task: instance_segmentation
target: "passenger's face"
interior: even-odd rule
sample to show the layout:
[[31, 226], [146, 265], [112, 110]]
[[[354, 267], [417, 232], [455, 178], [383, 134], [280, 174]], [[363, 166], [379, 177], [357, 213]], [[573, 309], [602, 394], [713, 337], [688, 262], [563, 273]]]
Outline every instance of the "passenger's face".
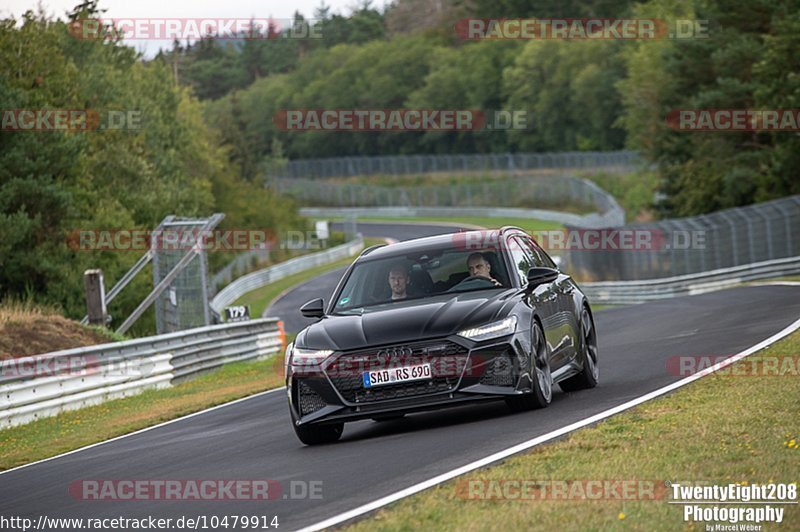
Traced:
[[475, 276], [490, 277], [490, 265], [485, 259], [478, 257], [468, 260], [468, 267], [470, 276]]
[[406, 291], [406, 287], [408, 280], [408, 278], [405, 273], [401, 272], [390, 272], [389, 277], [389, 283], [391, 288], [394, 295], [404, 295]]

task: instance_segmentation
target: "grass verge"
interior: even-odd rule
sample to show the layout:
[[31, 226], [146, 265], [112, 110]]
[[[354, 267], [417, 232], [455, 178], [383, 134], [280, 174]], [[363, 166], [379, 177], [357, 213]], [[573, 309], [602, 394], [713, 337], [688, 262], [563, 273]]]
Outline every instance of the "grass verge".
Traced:
[[[259, 318], [272, 301], [285, 291], [312, 278], [332, 270], [349, 265], [358, 254], [351, 256], [329, 264], [323, 265], [294, 274], [247, 293], [236, 301], [233, 305], [249, 305], [251, 318]], [[372, 238], [364, 238], [365, 248], [377, 244], [385, 243], [384, 239]]]
[[768, 279], [764, 279], [750, 282], [745, 284], [751, 284], [755, 285], [762, 284], [767, 284], [773, 282], [800, 282], [800, 275], [796, 275], [794, 276], [788, 276]]
[[73, 450], [224, 403], [283, 385], [283, 378], [275, 369], [275, 357], [260, 361], [233, 363], [190, 381], [168, 388], [146, 391], [138, 395], [106, 402], [102, 404], [62, 413], [57, 416], [45, 418], [24, 425], [0, 430], [0, 471]]
[[603, 171], [592, 173], [586, 173], [582, 176], [594, 181], [598, 186], [615, 197], [621, 206], [626, 212], [626, 218], [629, 223], [634, 221], [645, 222], [651, 221], [657, 216], [654, 207], [654, 200], [658, 187], [659, 180], [656, 172], [649, 170], [640, 170], [635, 172], [619, 173], [608, 173]]
[[[486, 488], [493, 482], [514, 479], [545, 481], [608, 480], [654, 480], [660, 486], [664, 480], [688, 482], [741, 483], [797, 482], [800, 474], [800, 410], [797, 406], [800, 389], [796, 358], [800, 352], [800, 331], [751, 357], [793, 357], [795, 371], [781, 376], [736, 376], [733, 371], [703, 378], [665, 397], [647, 403], [589, 428], [580, 430], [562, 440], [509, 459], [499, 465], [474, 472], [401, 501], [347, 528], [351, 530], [563, 530], [644, 530], [705, 529], [703, 524], [684, 523], [682, 505], [668, 504], [669, 494], [658, 500], [589, 500], [578, 498], [567, 500], [501, 500], [469, 499], [464, 488], [466, 480], [480, 480]], [[781, 530], [800, 530], [800, 507], [786, 504]], [[535, 424], [536, 412], [519, 415], [521, 423], [526, 415]]]

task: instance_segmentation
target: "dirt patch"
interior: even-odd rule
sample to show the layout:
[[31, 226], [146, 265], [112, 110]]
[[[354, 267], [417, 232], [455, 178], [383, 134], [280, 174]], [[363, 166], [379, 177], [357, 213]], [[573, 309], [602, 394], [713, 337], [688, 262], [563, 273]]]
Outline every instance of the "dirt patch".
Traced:
[[65, 349], [110, 342], [109, 338], [100, 333], [87, 328], [74, 321], [69, 320], [57, 315], [30, 315], [4, 320], [3, 311], [0, 309], [0, 359], [7, 358], [15, 358], [46, 353]]

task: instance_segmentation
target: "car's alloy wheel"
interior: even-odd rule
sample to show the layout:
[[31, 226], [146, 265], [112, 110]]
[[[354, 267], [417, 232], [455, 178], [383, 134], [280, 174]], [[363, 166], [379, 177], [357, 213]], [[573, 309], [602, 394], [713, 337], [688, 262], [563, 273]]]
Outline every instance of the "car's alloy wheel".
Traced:
[[552, 397], [552, 379], [549, 361], [547, 354], [547, 348], [545, 339], [537, 322], [533, 329], [534, 347], [533, 351], [534, 355], [534, 366], [535, 374], [539, 390], [545, 403], [550, 404]]
[[506, 398], [506, 402], [512, 411], [516, 412], [546, 407], [552, 401], [552, 378], [546, 340], [538, 322], [534, 322], [531, 333], [532, 359], [532, 389], [530, 393]]
[[599, 367], [597, 359], [598, 352], [597, 345], [596, 335], [592, 319], [589, 314], [588, 310], [584, 308], [581, 315], [581, 322], [583, 335], [584, 357], [587, 364], [588, 364], [592, 379], [596, 386], [599, 379]]
[[581, 351], [583, 367], [582, 371], [577, 375], [559, 383], [561, 389], [567, 392], [596, 387], [599, 377], [598, 351], [596, 333], [592, 318], [587, 308], [583, 307], [581, 314], [581, 336], [582, 340]]

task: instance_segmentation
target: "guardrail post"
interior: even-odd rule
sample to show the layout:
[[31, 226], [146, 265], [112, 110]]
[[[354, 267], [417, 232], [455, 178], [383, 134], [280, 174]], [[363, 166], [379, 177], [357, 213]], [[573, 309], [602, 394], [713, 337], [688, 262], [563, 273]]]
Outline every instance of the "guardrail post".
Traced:
[[102, 270], [98, 269], [91, 269], [84, 272], [84, 283], [86, 294], [88, 320], [88, 324], [106, 326], [107, 324], [107, 312], [104, 283]]

